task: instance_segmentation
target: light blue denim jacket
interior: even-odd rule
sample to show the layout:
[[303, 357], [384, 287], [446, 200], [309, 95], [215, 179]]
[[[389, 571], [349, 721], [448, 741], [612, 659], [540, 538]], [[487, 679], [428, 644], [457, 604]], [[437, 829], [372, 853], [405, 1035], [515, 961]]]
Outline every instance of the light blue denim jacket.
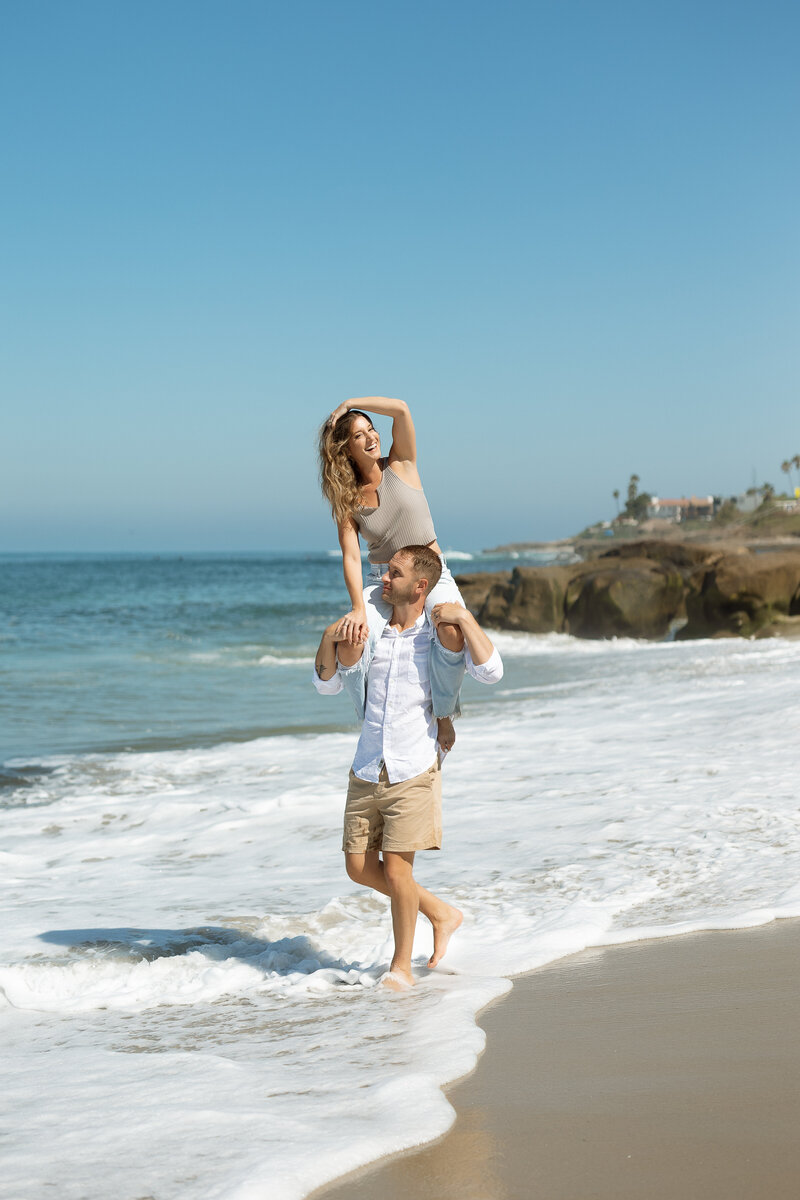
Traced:
[[[460, 711], [459, 695], [466, 668], [466, 656], [464, 650], [458, 652], [449, 650], [443, 646], [436, 635], [434, 627], [430, 624], [430, 683], [434, 717], [456, 716]], [[373, 621], [361, 658], [353, 667], [347, 668], [339, 665], [338, 674], [353, 703], [359, 720], [364, 720], [369, 668], [378, 642], [382, 636], [392, 611], [390, 607], [382, 602], [374, 604], [381, 617], [380, 621]]]

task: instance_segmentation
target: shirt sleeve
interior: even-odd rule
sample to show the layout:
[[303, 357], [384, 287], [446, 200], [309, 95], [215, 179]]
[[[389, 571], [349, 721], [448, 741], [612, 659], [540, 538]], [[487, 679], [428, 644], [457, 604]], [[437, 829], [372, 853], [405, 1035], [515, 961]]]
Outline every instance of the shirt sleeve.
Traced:
[[342, 691], [343, 685], [338, 670], [332, 675], [330, 679], [324, 680], [319, 677], [315, 664], [312, 668], [312, 679], [317, 692], [323, 695], [335, 695]]
[[503, 663], [499, 653], [495, 647], [491, 656], [484, 664], [474, 664], [468, 647], [466, 647], [466, 669], [471, 676], [480, 682], [488, 684], [493, 684], [498, 682], [502, 679], [504, 671]]

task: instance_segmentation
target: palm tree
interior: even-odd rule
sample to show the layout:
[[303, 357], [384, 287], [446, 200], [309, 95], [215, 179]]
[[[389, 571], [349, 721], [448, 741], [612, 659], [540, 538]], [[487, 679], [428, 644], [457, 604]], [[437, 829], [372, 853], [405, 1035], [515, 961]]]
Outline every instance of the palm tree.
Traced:
[[794, 464], [793, 460], [785, 460], [781, 465], [781, 470], [788, 476], [789, 480], [790, 491], [792, 490], [791, 471]]
[[627, 502], [626, 509], [630, 509], [636, 499], [640, 477], [636, 474], [632, 474], [627, 489]]
[[620, 514], [619, 503], [619, 499], [620, 493], [619, 489], [614, 489], [612, 494], [616, 504], [617, 514], [618, 519]]

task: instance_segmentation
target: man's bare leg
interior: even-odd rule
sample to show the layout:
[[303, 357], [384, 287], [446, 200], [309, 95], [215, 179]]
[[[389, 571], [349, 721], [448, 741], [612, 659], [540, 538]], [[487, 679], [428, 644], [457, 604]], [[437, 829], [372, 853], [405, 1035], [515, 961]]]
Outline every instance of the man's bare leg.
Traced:
[[413, 986], [415, 982], [411, 965], [414, 937], [419, 908], [418, 891], [413, 875], [414, 852], [384, 852], [384, 877], [390, 895], [394, 943], [394, 952], [390, 967], [389, 987], [399, 981], [400, 985]]
[[[433, 953], [427, 964], [429, 968], [435, 967], [443, 958], [452, 934], [460, 927], [463, 917], [461, 912], [426, 889], [414, 880], [419, 911], [429, 920], [433, 928], [434, 944]], [[363, 886], [371, 888], [387, 896], [391, 894], [385, 875], [385, 868], [378, 851], [368, 851], [362, 854], [346, 853], [345, 858], [347, 873], [351, 879]]]

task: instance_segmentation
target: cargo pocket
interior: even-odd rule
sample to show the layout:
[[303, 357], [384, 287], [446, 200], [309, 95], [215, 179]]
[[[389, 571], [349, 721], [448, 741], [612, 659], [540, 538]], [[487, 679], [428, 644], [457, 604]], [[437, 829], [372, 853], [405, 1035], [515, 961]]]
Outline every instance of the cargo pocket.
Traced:
[[369, 835], [369, 820], [364, 817], [352, 815], [346, 815], [344, 819], [343, 851], [351, 853], [365, 853], [368, 847]]

